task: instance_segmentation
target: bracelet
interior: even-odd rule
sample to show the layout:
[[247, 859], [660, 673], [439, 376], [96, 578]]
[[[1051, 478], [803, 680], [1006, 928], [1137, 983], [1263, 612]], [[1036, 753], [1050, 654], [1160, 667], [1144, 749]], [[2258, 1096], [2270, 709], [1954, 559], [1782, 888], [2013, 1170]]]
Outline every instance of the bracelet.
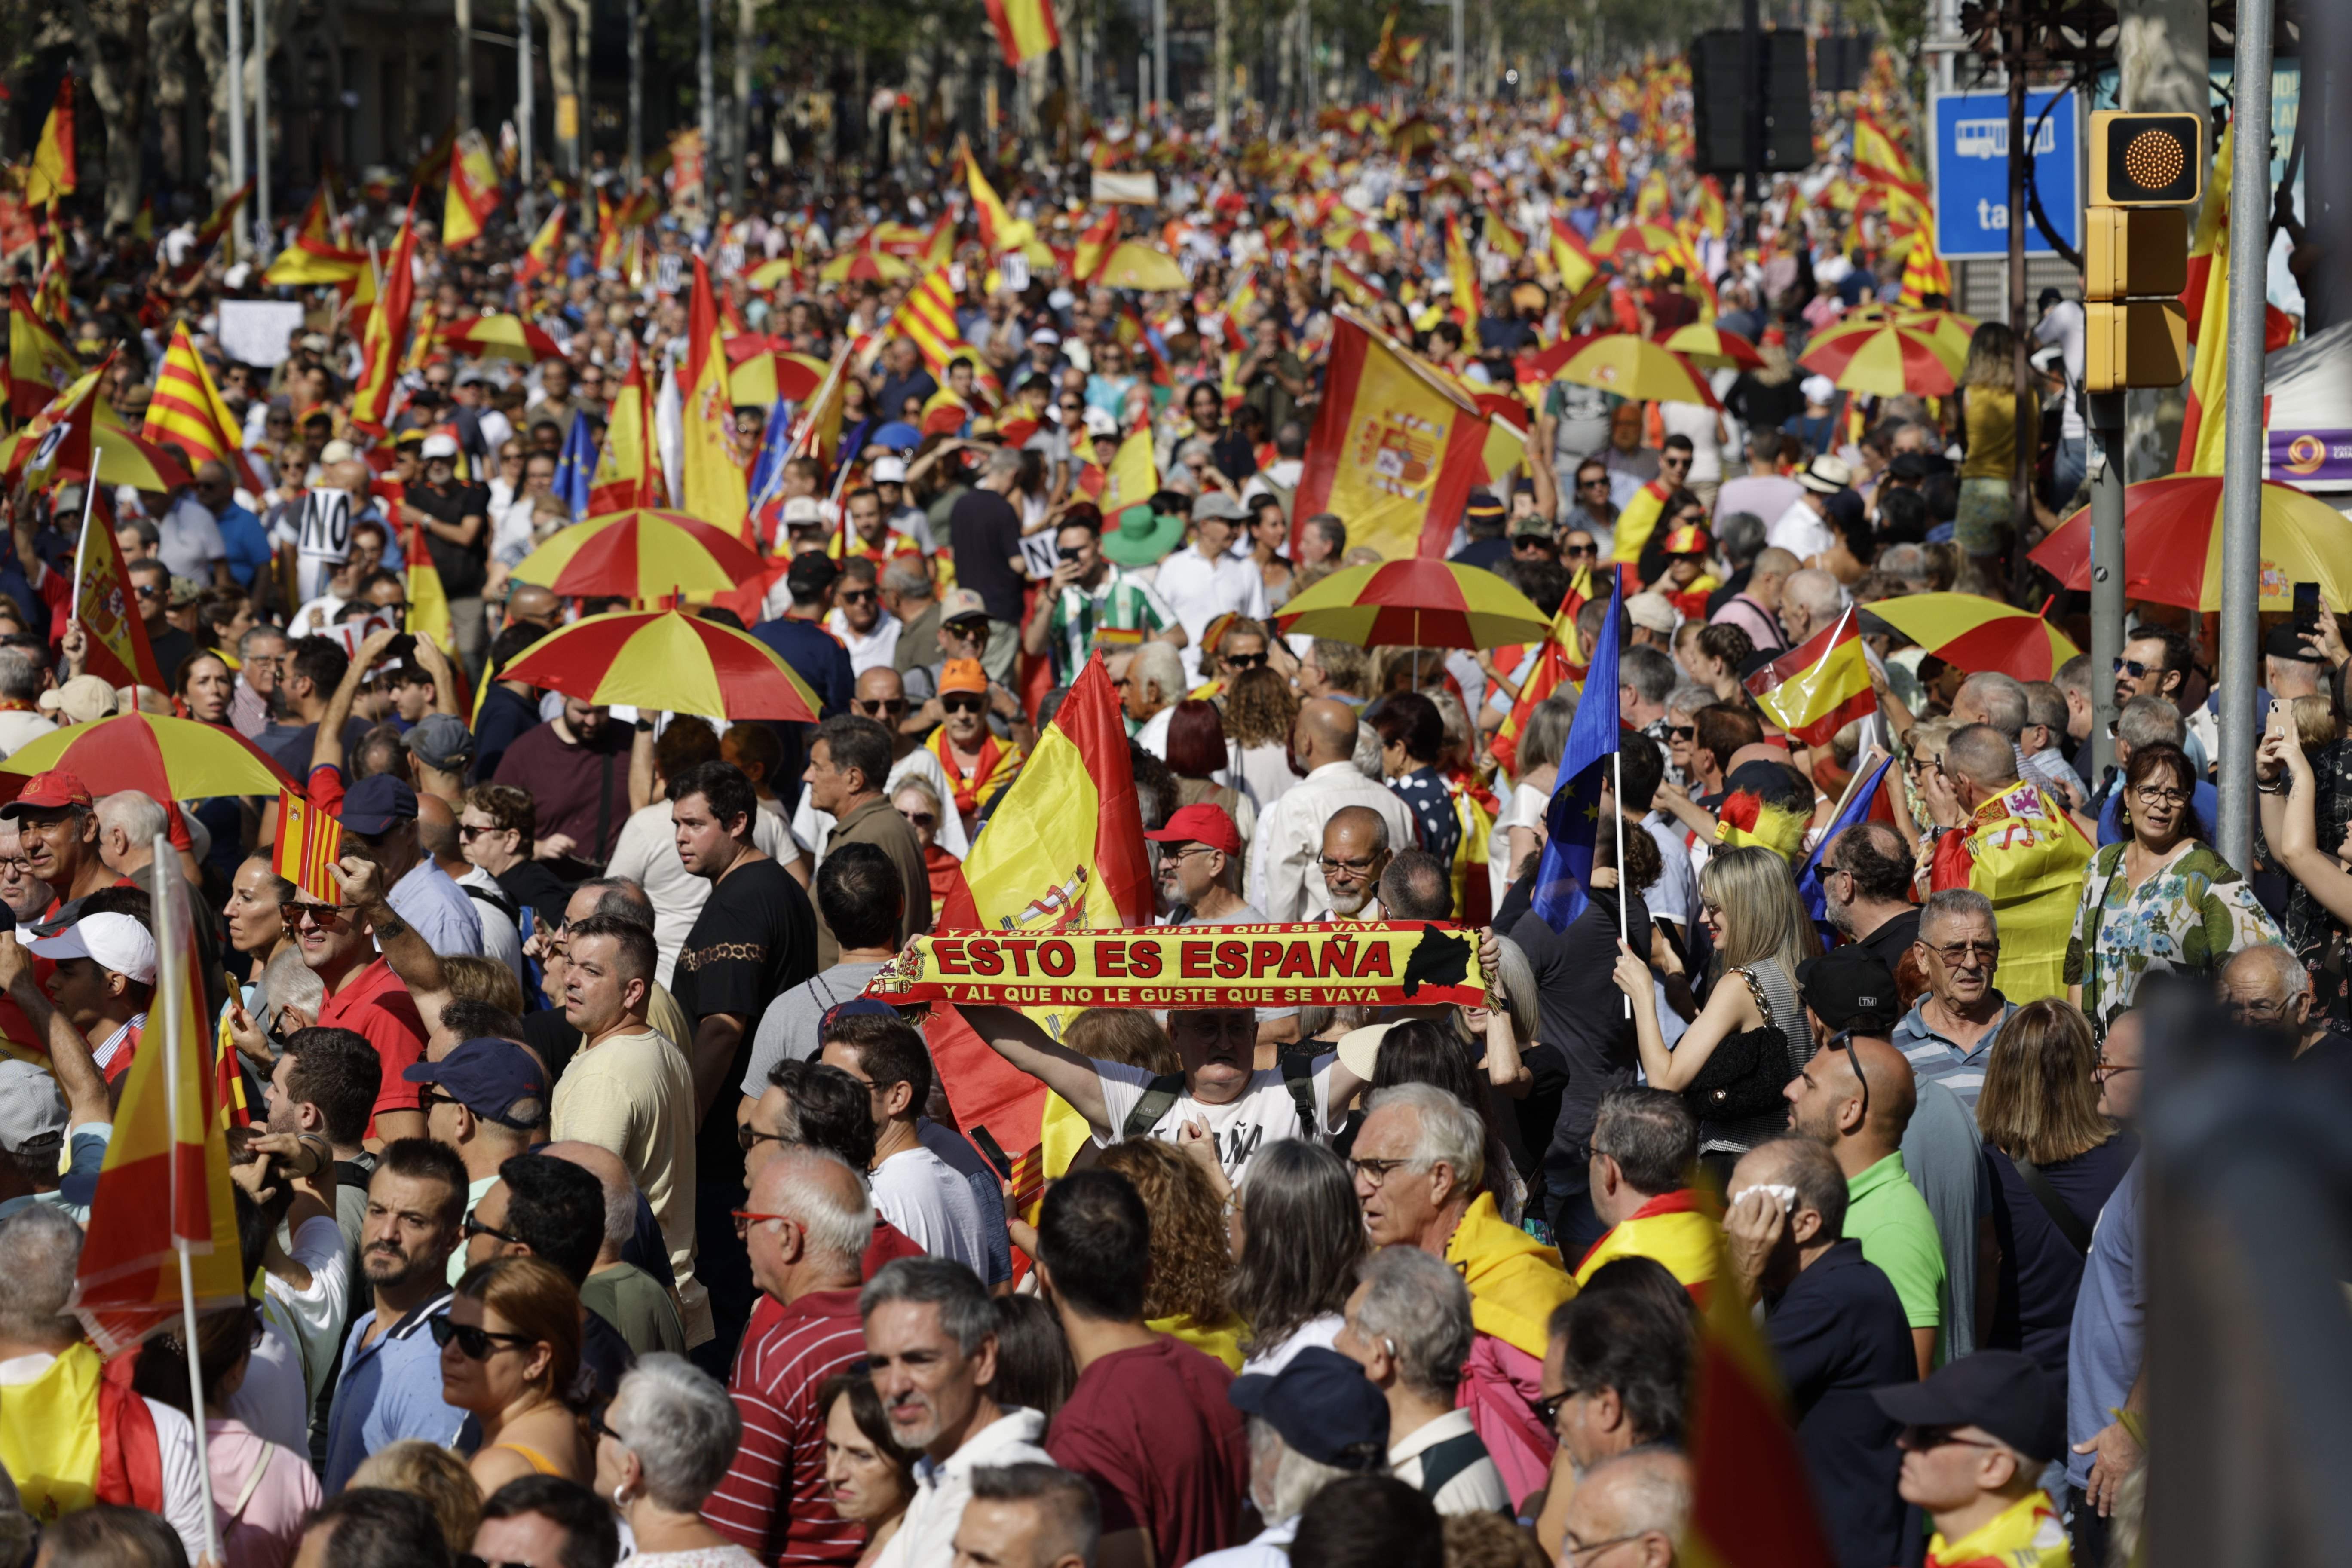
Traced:
[[2291, 786], [2290, 781], [2283, 776], [2280, 780], [2273, 783], [2263, 783], [2257, 777], [2256, 784], [2257, 792], [2263, 795], [2281, 795], [2287, 794]]
[[325, 1171], [332, 1162], [331, 1146], [328, 1139], [319, 1133], [303, 1133], [297, 1136], [299, 1143], [307, 1149], [315, 1145], [318, 1155], [318, 1162], [310, 1171], [298, 1173], [305, 1177], [314, 1176]]

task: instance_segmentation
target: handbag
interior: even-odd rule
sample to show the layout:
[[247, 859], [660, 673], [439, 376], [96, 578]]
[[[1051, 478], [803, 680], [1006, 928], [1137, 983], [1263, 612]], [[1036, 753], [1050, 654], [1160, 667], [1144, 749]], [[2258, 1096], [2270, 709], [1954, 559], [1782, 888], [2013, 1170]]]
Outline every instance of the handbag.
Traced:
[[1760, 1013], [1768, 1021], [1763, 1026], [1732, 1034], [1719, 1043], [1683, 1093], [1686, 1105], [1700, 1122], [1731, 1122], [1763, 1115], [1785, 1105], [1784, 1090], [1795, 1069], [1785, 1031], [1769, 1021], [1773, 1015], [1758, 980], [1746, 970], [1738, 971]]

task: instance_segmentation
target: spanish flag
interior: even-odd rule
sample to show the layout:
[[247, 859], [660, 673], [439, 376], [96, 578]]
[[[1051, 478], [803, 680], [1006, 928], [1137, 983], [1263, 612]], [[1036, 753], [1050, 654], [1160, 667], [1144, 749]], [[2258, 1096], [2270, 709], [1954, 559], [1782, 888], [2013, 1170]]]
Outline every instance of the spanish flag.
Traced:
[[[551, 269], [558, 257], [570, 210], [569, 204], [557, 204], [528, 244], [523, 258], [516, 265], [515, 280], [518, 285], [527, 285]], [[604, 199], [599, 193], [600, 204]]]
[[1117, 527], [1117, 519], [1128, 509], [1148, 502], [1160, 487], [1151, 429], [1148, 423], [1139, 426], [1121, 443], [1106, 474], [1098, 501], [1106, 528]]
[[1385, 294], [1370, 280], [1343, 263], [1334, 260], [1328, 264], [1328, 284], [1331, 290], [1360, 309], [1376, 311], [1385, 300]]
[[212, 380], [184, 321], [176, 326], [156, 379], [142, 434], [149, 442], [173, 441], [194, 462], [217, 461], [228, 466], [238, 481], [257, 493], [262, 488], [250, 469], [237, 437], [238, 427]]
[[1051, 0], [986, 0], [986, 10], [996, 34], [1006, 66], [1017, 70], [1029, 60], [1048, 54], [1059, 47], [1061, 39]]
[[1653, 480], [1642, 487], [1622, 510], [1615, 529], [1612, 560], [1620, 564], [1638, 564], [1643, 549], [1663, 513], [1664, 506], [1675, 489], [1661, 480]]
[[122, 1097], [96, 1188], [69, 1305], [101, 1355], [111, 1356], [184, 1316], [240, 1303], [247, 1296], [226, 1149], [209, 1053], [214, 1036], [202, 1018], [194, 932], [182, 883], [166, 878], [154, 914], [158, 969], [145, 1041], [124, 1075]]
[[22, 286], [9, 289], [9, 351], [5, 365], [0, 365], [0, 386], [5, 390], [5, 413], [18, 424], [32, 419], [81, 374], [81, 363], [52, 326], [40, 318]]
[[738, 456], [728, 364], [719, 332], [716, 297], [704, 257], [697, 253], [693, 266], [693, 292], [688, 319], [688, 353], [684, 381], [681, 510], [741, 536], [748, 532], [749, 495], [744, 468]]
[[[473, 242], [499, 200], [499, 182], [487, 142], [479, 130], [470, 128], [457, 135], [449, 166], [442, 234], [444, 248], [457, 249]], [[561, 203], [554, 208], [559, 218], [565, 209]]]
[[1636, 192], [1634, 216], [1637, 222], [1671, 216], [1671, 196], [1664, 168], [1654, 165]]
[[277, 838], [272, 847], [272, 872], [312, 897], [332, 902], [341, 901], [340, 887], [331, 873], [339, 858], [341, 831], [339, 820], [296, 791], [280, 786]]
[[641, 353], [633, 359], [628, 371], [614, 395], [609, 411], [604, 445], [591, 483], [587, 515], [593, 516], [641, 507], [662, 506], [663, 502], [649, 426], [649, 403], [644, 373], [644, 358]]
[[1076, 279], [1089, 283], [1100, 274], [1108, 262], [1117, 239], [1119, 220], [1117, 209], [1113, 207], [1081, 232], [1076, 248], [1073, 268]]
[[893, 327], [917, 345], [929, 372], [944, 384], [949, 366], [959, 358], [967, 360], [974, 369], [974, 387], [983, 404], [992, 407], [1003, 403], [1003, 389], [996, 377], [962, 336], [954, 312], [955, 296], [946, 268], [933, 270], [907, 297], [890, 321]]
[[176, 458], [132, 433], [98, 390], [113, 358], [71, 384], [27, 424], [18, 437], [8, 475], [39, 488], [94, 475], [103, 485], [129, 485], [144, 491], [167, 492], [189, 482], [189, 476]]
[[[1092, 656], [1017, 777], [1002, 796], [963, 866], [963, 885], [950, 893], [940, 913], [940, 929], [1027, 931], [1148, 924], [1154, 913], [1153, 889], [1118, 699], [1098, 653]], [[1068, 1136], [1077, 1113], [1050, 1096], [1040, 1082], [1005, 1063], [950, 1006], [934, 1007], [926, 1033], [957, 1119], [983, 1151], [999, 1151], [1012, 1162], [1015, 1204], [1027, 1208], [1086, 1139]], [[1057, 1037], [1066, 1015], [1056, 1013], [1041, 1020]], [[1049, 1121], [1063, 1134], [1048, 1138]]]
[[2187, 312], [2189, 342], [2199, 346], [2191, 366], [2188, 405], [2176, 456], [2177, 471], [2191, 474], [2221, 474], [2226, 444], [2227, 344], [2230, 284], [2230, 211], [2234, 130], [2232, 122], [2218, 137], [2213, 164], [2190, 249], [2183, 302]]
[[[1522, 735], [1534, 709], [1564, 685], [1572, 685], [1570, 656], [1556, 636], [1544, 640], [1536, 663], [1491, 742], [1491, 752], [1501, 773], [1516, 780], [1524, 770], [1517, 752]], [[1538, 759], [1534, 765], [1540, 766], [1558, 759]]]
[[1476, 268], [1454, 216], [1448, 214], [1444, 220], [1444, 241], [1446, 272], [1452, 285], [1452, 313], [1464, 328], [1474, 328], [1484, 310]]
[[384, 264], [378, 304], [370, 313], [362, 334], [363, 363], [350, 410], [350, 422], [366, 431], [382, 433], [389, 421], [394, 390], [408, 330], [415, 289], [412, 263], [415, 247], [415, 196], [413, 193], [399, 232]]
[[1849, 605], [1834, 624], [1748, 677], [1743, 684], [1766, 715], [1792, 736], [1813, 747], [1828, 742], [1844, 724], [1875, 712], [1877, 705], [1855, 611]]
[[1416, 556], [1443, 557], [1473, 485], [1482, 482], [1488, 416], [1458, 385], [1345, 306], [1337, 310], [1324, 397], [1309, 437], [1293, 508], [1294, 530], [1317, 512], [1336, 511], [1349, 519], [1350, 542], [1365, 544], [1390, 561]]
[[138, 612], [110, 516], [94, 504], [89, 509], [76, 554], [74, 617], [84, 629], [87, 640], [85, 668], [118, 687], [136, 684], [168, 689]]
[[975, 214], [983, 247], [991, 257], [1023, 249], [1034, 237], [1034, 227], [1029, 222], [1014, 219], [982, 171], [968, 142], [962, 148], [968, 190], [974, 205]]
[[25, 179], [24, 198], [28, 208], [48, 205], [77, 190], [73, 79], [68, 75], [61, 79], [52, 109], [45, 121]]
[[429, 552], [422, 526], [411, 525], [404, 549], [405, 587], [408, 605], [404, 630], [430, 637], [444, 650], [454, 648], [452, 607], [436, 564]]

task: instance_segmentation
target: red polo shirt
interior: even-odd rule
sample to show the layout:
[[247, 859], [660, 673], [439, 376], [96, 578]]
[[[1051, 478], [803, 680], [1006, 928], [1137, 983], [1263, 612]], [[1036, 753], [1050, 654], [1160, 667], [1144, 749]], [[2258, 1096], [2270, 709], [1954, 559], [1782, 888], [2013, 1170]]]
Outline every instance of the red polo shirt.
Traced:
[[369, 1135], [374, 1135], [373, 1116], [387, 1110], [415, 1110], [419, 1105], [418, 1086], [404, 1080], [403, 1070], [425, 1058], [427, 1033], [413, 997], [384, 959], [379, 956], [325, 1000], [317, 1020], [319, 1026], [348, 1028], [364, 1036], [376, 1049], [383, 1070], [379, 1093], [372, 1112]]

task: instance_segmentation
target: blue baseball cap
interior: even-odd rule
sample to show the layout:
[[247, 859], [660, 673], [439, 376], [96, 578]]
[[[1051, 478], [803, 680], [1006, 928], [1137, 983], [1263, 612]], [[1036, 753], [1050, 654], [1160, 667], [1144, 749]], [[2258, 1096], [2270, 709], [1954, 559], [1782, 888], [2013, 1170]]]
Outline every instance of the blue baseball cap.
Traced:
[[391, 773], [378, 773], [364, 777], [350, 787], [345, 795], [341, 819], [344, 830], [368, 837], [378, 835], [400, 824], [415, 820], [419, 811], [415, 789]]
[[1391, 1414], [1383, 1393], [1370, 1383], [1360, 1363], [1336, 1350], [1317, 1346], [1299, 1351], [1276, 1374], [1247, 1374], [1233, 1380], [1227, 1394], [1234, 1408], [1269, 1422], [1289, 1447], [1318, 1463], [1350, 1471], [1370, 1472], [1386, 1465]]
[[436, 1085], [478, 1117], [517, 1130], [530, 1131], [546, 1119], [549, 1104], [545, 1075], [538, 1059], [522, 1046], [506, 1039], [480, 1037], [468, 1039], [441, 1060], [419, 1062], [404, 1068], [403, 1078], [411, 1083]]

